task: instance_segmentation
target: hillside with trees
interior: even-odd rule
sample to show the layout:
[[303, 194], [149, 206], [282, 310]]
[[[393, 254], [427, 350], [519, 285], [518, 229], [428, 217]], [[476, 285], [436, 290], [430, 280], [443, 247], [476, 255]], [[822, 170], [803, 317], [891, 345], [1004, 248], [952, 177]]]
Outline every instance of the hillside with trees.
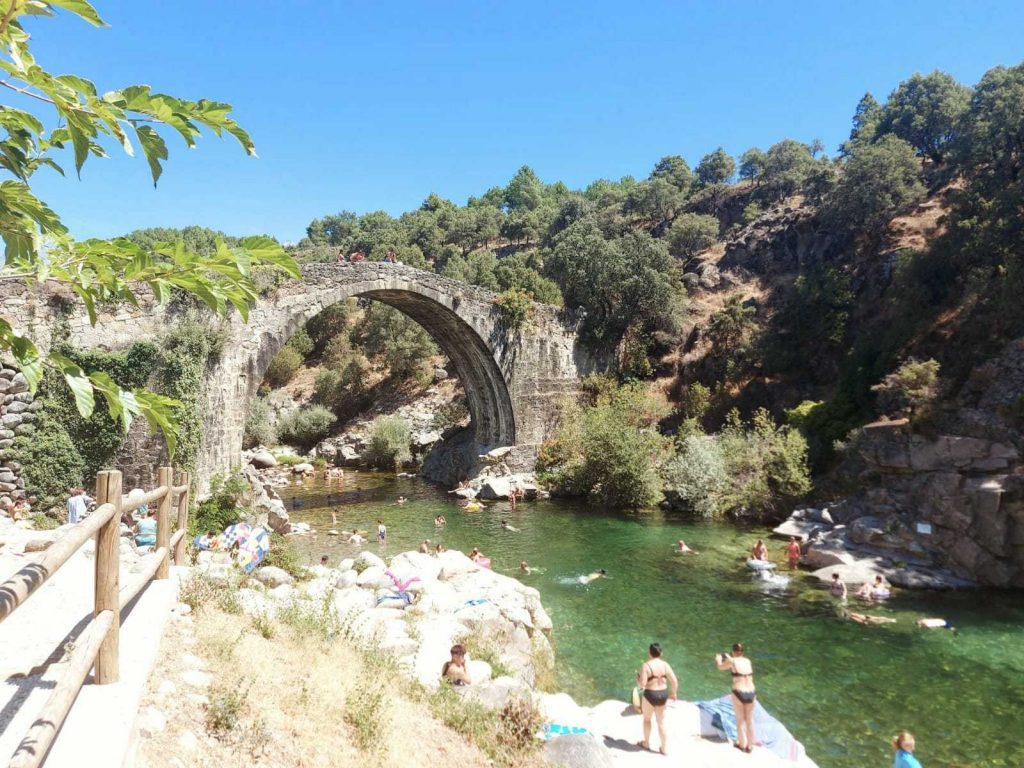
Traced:
[[[653, 501], [665, 487], [682, 508], [704, 513], [781, 509], [809, 491], [808, 470], [827, 473], [850, 432], [882, 415], [902, 415], [890, 390], [913, 365], [933, 379], [924, 389], [933, 406], [956, 389], [974, 367], [1024, 332], [1022, 239], [1024, 187], [1024, 65], [993, 68], [972, 88], [944, 73], [914, 74], [882, 101], [867, 93], [854, 108], [850, 137], [832, 155], [820, 142], [785, 139], [732, 156], [718, 147], [693, 163], [671, 154], [655, 162], [647, 178], [598, 179], [581, 190], [543, 181], [529, 166], [461, 206], [431, 193], [418, 208], [395, 217], [383, 212], [330, 214], [313, 220], [293, 253], [300, 262], [391, 258], [499, 293], [559, 305], [575, 313], [584, 342], [615, 358], [612, 379], [592, 383], [576, 414], [542, 451], [540, 470], [555, 487], [628, 507]], [[328, 405], [358, 400], [364, 344], [401, 380], [423, 375], [429, 347], [404, 318], [372, 309], [345, 341], [316, 341], [346, 350], [317, 380], [317, 400]], [[750, 500], [723, 480], [743, 475], [740, 465], [763, 491]], [[291, 346], [272, 370], [296, 369], [308, 354]], [[639, 454], [649, 467], [612, 480], [625, 458]], [[922, 400], [911, 384], [895, 400]], [[937, 416], [941, 407], [919, 407], [916, 413]], [[614, 444], [624, 434], [636, 445]]]

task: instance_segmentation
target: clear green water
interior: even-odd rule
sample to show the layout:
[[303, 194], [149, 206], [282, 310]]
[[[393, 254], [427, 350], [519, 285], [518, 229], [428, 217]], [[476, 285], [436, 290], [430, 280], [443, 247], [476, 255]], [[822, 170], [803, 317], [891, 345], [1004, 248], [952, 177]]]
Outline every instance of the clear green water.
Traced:
[[[556, 501], [522, 504], [514, 512], [503, 502], [476, 513], [462, 512], [448, 495], [420, 481], [367, 473], [347, 473], [344, 489], [312, 480], [282, 493], [296, 520], [310, 521], [319, 533], [304, 539], [312, 561], [327, 553], [333, 563], [357, 549], [325, 533], [331, 526], [330, 508], [339, 510], [338, 526], [374, 531], [377, 517], [383, 517], [390, 531], [387, 545], [365, 545], [385, 556], [416, 547], [426, 537], [463, 552], [477, 546], [492, 559], [494, 570], [517, 577], [521, 559], [546, 571], [521, 579], [539, 590], [552, 619], [561, 687], [587, 706], [608, 698], [625, 699], [650, 641], [661, 642], [681, 681], [680, 697], [695, 701], [724, 695], [730, 678], [713, 667], [712, 656], [737, 641], [745, 643], [755, 666], [759, 700], [799, 738], [822, 768], [862, 768], [892, 765], [887, 741], [900, 727], [914, 731], [924, 766], [1024, 766], [1024, 596], [1004, 593], [898, 593], [885, 608], [870, 611], [899, 619], [894, 626], [863, 626], [839, 619], [831, 598], [807, 575], [795, 574], [785, 590], [766, 591], [741, 564], [758, 532], [725, 525], [682, 522], [655, 511], [633, 516], [601, 514], [582, 505]], [[959, 631], [919, 630], [913, 623], [923, 616], [946, 616]], [[583, 587], [573, 578], [606, 567], [610, 577]], [[672, 543], [681, 537], [702, 554], [683, 557], [672, 552]], [[513, 534], [500, 528], [503, 517], [521, 531]], [[449, 524], [438, 530], [432, 520], [442, 512]], [[772, 548], [773, 559], [781, 560], [781, 542]], [[405, 505], [394, 504], [400, 494], [410, 499]]]

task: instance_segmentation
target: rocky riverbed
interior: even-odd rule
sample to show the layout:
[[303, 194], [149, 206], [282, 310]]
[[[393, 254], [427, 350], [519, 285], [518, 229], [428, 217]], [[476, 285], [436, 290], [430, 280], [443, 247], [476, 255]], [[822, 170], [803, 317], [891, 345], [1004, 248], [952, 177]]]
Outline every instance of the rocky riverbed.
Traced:
[[[309, 569], [310, 580], [298, 581], [279, 568], [264, 567], [236, 594], [243, 611], [254, 616], [272, 615], [297, 601], [313, 606], [325, 606], [336, 618], [340, 630], [364, 650], [392, 657], [401, 673], [430, 691], [441, 685], [440, 671], [454, 642], [463, 643], [469, 650], [468, 669], [474, 684], [454, 689], [467, 699], [497, 711], [512, 697], [532, 698], [547, 721], [561, 734], [547, 740], [546, 761], [571, 768], [660, 765], [773, 766], [785, 763], [767, 749], [757, 749], [752, 757], [731, 750], [693, 703], [676, 702], [668, 713], [671, 736], [669, 760], [634, 746], [641, 733], [640, 717], [622, 701], [607, 701], [593, 708], [581, 708], [567, 694], [541, 693], [535, 686], [555, 661], [549, 637], [552, 625], [537, 590], [475, 563], [462, 552], [450, 551], [435, 555], [404, 551], [387, 561], [365, 550], [331, 568], [316, 566]], [[203, 552], [197, 568], [213, 576], [226, 575], [231, 567], [222, 556]], [[814, 764], [800, 752], [796, 765], [812, 768]]]

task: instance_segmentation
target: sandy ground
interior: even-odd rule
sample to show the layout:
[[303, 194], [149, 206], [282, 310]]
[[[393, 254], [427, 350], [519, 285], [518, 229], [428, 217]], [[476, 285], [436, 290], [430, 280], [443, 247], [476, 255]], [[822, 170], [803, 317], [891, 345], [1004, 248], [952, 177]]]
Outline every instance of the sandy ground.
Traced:
[[[426, 705], [402, 696], [403, 681], [385, 679], [345, 642], [319, 640], [315, 631], [301, 631], [275, 622], [271, 640], [262, 636], [252, 618], [202, 607], [195, 615], [175, 618], [161, 645], [160, 659], [143, 700], [138, 723], [138, 751], [134, 761], [125, 764], [138, 768], [178, 768], [254, 764], [284, 768], [342, 766], [444, 766], [448, 768], [481, 768], [491, 763], [480, 751], [432, 717]], [[368, 685], [383, 694], [380, 707], [366, 717], [383, 725], [379, 733], [364, 730], [351, 722]], [[237, 720], [230, 729], [216, 733], [214, 717], [233, 709]], [[241, 704], [225, 706], [232, 692], [242, 695]]]

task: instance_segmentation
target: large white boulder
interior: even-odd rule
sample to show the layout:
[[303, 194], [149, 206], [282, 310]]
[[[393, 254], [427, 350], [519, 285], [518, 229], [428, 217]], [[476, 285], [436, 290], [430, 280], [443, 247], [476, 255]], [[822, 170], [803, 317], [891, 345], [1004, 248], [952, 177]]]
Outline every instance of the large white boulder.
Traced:
[[292, 466], [292, 474], [312, 474], [315, 472], [315, 468], [311, 463], [303, 462], [304, 463], [299, 463]]
[[485, 661], [477, 659], [468, 659], [466, 663], [466, 670], [473, 684], [479, 684], [491, 680], [492, 674], [492, 670], [490, 664]]
[[354, 569], [348, 569], [340, 573], [335, 583], [335, 589], [341, 589], [356, 586], [359, 574]]
[[333, 599], [336, 613], [343, 620], [357, 614], [367, 612], [374, 608], [374, 596], [372, 592], [355, 587], [351, 588], [335, 590]]
[[294, 583], [294, 578], [281, 568], [274, 566], [264, 566], [257, 569], [254, 574], [255, 578], [269, 588], [274, 588], [282, 585]]
[[358, 574], [356, 582], [358, 586], [367, 587], [374, 589], [393, 586], [391, 580], [385, 573], [385, 568], [375, 565], [366, 568], [362, 572]]
[[264, 450], [258, 450], [250, 457], [250, 463], [254, 466], [262, 469], [275, 467], [279, 464], [274, 456], [268, 451]]
[[352, 566], [357, 570], [362, 570], [367, 567], [376, 566], [386, 570], [386, 564], [383, 559], [371, 552], [367, 551], [363, 551], [356, 557]]
[[436, 560], [441, 564], [441, 568], [438, 574], [438, 579], [442, 581], [447, 581], [462, 574], [479, 571], [480, 567], [467, 556], [461, 552], [450, 550], [440, 554]]
[[483, 499], [492, 500], [507, 499], [511, 491], [511, 484], [509, 478], [503, 477], [496, 477], [494, 478], [489, 478], [481, 485], [479, 496]]

